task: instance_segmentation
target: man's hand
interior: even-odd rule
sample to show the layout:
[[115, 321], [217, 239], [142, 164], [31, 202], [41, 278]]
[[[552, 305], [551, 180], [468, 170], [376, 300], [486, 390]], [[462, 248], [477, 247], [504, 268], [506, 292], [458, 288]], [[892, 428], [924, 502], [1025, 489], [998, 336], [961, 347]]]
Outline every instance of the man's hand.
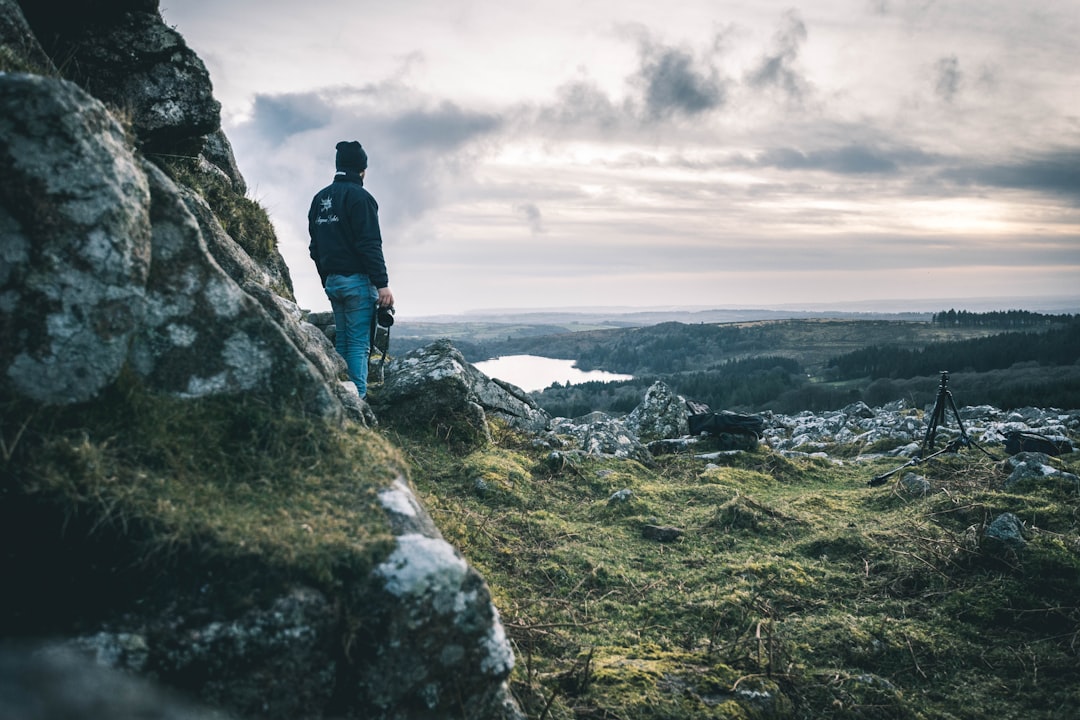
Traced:
[[378, 298], [376, 304], [379, 307], [392, 307], [394, 304], [394, 297], [390, 287], [378, 288]]

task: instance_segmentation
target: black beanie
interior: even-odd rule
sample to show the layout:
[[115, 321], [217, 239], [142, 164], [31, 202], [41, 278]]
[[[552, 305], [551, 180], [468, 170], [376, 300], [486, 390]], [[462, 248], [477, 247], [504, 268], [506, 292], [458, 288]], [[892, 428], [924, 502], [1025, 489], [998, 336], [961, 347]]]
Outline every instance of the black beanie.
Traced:
[[336, 167], [338, 171], [352, 171], [358, 173], [366, 169], [367, 165], [367, 156], [360, 143], [356, 141], [341, 141], [336, 146]]

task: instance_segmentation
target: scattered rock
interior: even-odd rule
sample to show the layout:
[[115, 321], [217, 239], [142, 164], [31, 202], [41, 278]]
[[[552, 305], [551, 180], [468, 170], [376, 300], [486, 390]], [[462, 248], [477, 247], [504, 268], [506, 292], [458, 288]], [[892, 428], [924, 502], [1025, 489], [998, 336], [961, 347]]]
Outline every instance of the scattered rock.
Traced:
[[1000, 515], [992, 521], [985, 531], [983, 538], [985, 550], [998, 555], [1003, 551], [1020, 552], [1028, 544], [1023, 534], [1023, 523], [1015, 514], [1006, 512]]
[[652, 455], [636, 436], [621, 419], [611, 417], [601, 413], [591, 413], [590, 415], [576, 419], [556, 418], [552, 420], [552, 431], [557, 435], [572, 438], [580, 449], [590, 455], [628, 459], [633, 459], [646, 464], [652, 463]]
[[1016, 490], [1026, 485], [1055, 484], [1067, 484], [1073, 489], [1080, 491], [1080, 477], [1073, 474], [1061, 471], [1051, 465], [1049, 457], [1045, 454], [1040, 452], [1021, 452], [1006, 459], [1002, 464], [1005, 471], [1010, 473], [1002, 486], [1007, 490]]
[[909, 494], [922, 497], [930, 493], [932, 489], [932, 484], [924, 477], [910, 472], [905, 474], [901, 480], [901, 485]]
[[689, 434], [688, 417], [686, 401], [673, 393], [664, 382], [656, 381], [646, 392], [642, 401], [626, 418], [626, 427], [643, 442], [679, 437]]
[[670, 526], [663, 526], [651, 524], [647, 524], [642, 527], [642, 537], [660, 542], [672, 542], [681, 538], [684, 534], [684, 530]]

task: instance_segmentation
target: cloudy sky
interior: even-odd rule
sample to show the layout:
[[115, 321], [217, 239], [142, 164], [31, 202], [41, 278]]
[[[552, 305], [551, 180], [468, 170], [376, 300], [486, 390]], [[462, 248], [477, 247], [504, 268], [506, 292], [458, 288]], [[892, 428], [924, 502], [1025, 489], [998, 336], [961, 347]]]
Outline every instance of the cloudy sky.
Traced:
[[981, 297], [1030, 298], [1080, 294], [1080, 4], [1074, 0], [745, 0], [550, 0], [540, 3], [511, 0], [287, 0], [162, 0], [162, 13], [203, 59], [223, 106], [223, 123], [253, 197], [270, 212], [302, 308], [329, 309], [307, 252], [306, 213], [312, 195], [332, 178], [335, 142], [358, 139], [370, 154], [367, 187], [379, 201], [385, 251], [400, 315], [418, 316], [496, 308], [735, 306], [845, 304], [857, 310], [871, 300]]

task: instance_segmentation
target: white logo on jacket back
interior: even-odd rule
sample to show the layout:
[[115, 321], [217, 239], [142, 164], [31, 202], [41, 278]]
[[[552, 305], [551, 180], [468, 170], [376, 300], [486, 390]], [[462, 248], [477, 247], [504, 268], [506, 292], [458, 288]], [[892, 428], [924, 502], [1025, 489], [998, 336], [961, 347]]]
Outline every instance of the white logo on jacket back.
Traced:
[[319, 213], [316, 219], [316, 224], [335, 223], [339, 221], [339, 217], [335, 214], [332, 214], [333, 207], [332, 200], [332, 196], [328, 194], [320, 202], [320, 208]]

